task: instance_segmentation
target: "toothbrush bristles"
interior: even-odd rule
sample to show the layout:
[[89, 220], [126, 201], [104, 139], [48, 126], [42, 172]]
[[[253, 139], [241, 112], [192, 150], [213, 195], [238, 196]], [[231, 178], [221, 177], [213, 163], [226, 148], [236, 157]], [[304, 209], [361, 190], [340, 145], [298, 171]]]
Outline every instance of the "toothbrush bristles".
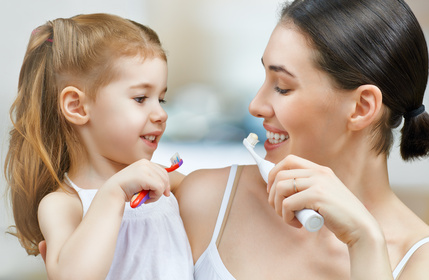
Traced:
[[252, 147], [256, 147], [254, 146], [259, 142], [257, 134], [253, 133], [249, 133], [248, 137], [246, 138], [249, 143]]
[[180, 155], [176, 152], [170, 159], [172, 165], [177, 164], [181, 165], [182, 161], [183, 162], [180, 157]]

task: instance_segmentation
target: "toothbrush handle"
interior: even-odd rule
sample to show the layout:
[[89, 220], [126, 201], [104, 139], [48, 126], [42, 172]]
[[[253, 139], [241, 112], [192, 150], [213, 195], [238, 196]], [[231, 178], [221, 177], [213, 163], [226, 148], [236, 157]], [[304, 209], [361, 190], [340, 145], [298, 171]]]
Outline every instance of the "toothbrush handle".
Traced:
[[131, 200], [130, 205], [133, 208], [135, 208], [139, 206], [143, 203], [148, 199], [149, 199], [149, 194], [148, 196], [149, 191], [148, 190], [144, 190], [137, 193], [135, 194]]
[[323, 226], [324, 222], [324, 218], [318, 213], [312, 209], [301, 209], [303, 210], [296, 211], [295, 214], [296, 217], [305, 228], [310, 232], [315, 232], [317, 231]]
[[[295, 211], [295, 215], [300, 222], [308, 231], [313, 232], [317, 231], [323, 226], [324, 222], [324, 218], [320, 214], [315, 211], [311, 209], [304, 209], [296, 212]], [[268, 183], [268, 175], [271, 170], [275, 165], [274, 163], [265, 160], [258, 155], [254, 150], [254, 146], [252, 146], [246, 138], [242, 141], [244, 145], [256, 162], [261, 175], [266, 183]]]
[[[149, 190], [142, 190], [134, 195], [132, 198], [130, 202], [130, 206], [133, 208], [135, 208], [139, 206], [149, 199]], [[171, 172], [175, 170], [180, 167], [183, 163], [183, 161], [181, 158], [180, 161], [177, 163], [176, 163], [165, 169], [167, 172]]]

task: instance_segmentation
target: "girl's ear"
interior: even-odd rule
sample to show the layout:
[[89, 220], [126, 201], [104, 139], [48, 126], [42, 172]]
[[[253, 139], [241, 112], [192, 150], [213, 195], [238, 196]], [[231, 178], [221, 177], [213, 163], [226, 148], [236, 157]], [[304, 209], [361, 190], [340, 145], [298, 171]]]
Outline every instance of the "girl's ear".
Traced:
[[60, 95], [60, 104], [61, 110], [66, 119], [71, 123], [78, 125], [82, 125], [88, 122], [89, 118], [88, 110], [86, 102], [88, 102], [84, 92], [81, 91], [77, 88], [73, 86], [68, 86], [63, 89]]
[[356, 98], [354, 111], [349, 120], [349, 128], [354, 131], [363, 129], [369, 126], [377, 120], [378, 120], [382, 107], [382, 95], [381, 91], [377, 86], [371, 85], [363, 85], [355, 90]]

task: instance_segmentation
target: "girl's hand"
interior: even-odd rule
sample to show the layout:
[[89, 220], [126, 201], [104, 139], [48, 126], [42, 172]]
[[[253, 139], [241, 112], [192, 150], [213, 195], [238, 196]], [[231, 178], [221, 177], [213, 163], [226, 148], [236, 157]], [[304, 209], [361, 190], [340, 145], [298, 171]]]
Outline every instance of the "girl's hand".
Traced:
[[111, 177], [105, 184], [108, 185], [119, 186], [123, 192], [126, 202], [130, 201], [134, 194], [144, 190], [149, 190], [149, 198], [145, 203], [156, 202], [162, 195], [169, 196], [170, 194], [170, 186], [169, 177], [167, 171], [162, 167], [145, 159], [142, 159], [128, 166]]
[[294, 211], [305, 209], [312, 209], [318, 212], [324, 217], [326, 227], [334, 233], [339, 239], [350, 247], [362, 237], [380, 230], [377, 222], [365, 207], [359, 200], [336, 176], [331, 169], [316, 164], [312, 162], [296, 156], [290, 155], [276, 165], [270, 173], [268, 186], [269, 198], [269, 202], [286, 223], [299, 228], [301, 225], [295, 217]]

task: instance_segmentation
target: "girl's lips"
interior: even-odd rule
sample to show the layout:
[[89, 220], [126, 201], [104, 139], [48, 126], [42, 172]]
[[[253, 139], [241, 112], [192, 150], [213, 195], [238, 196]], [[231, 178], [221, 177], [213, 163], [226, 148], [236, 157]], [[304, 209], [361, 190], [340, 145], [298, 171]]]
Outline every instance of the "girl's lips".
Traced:
[[146, 145], [147, 145], [151, 148], [156, 149], [158, 145], [158, 143], [163, 132], [161, 131], [156, 131], [140, 136], [140, 137]]
[[145, 137], [141, 136], [140, 138], [142, 139], [144, 143], [152, 149], [156, 149], [158, 145], [158, 142], [154, 140], [152, 141], [148, 139]]

